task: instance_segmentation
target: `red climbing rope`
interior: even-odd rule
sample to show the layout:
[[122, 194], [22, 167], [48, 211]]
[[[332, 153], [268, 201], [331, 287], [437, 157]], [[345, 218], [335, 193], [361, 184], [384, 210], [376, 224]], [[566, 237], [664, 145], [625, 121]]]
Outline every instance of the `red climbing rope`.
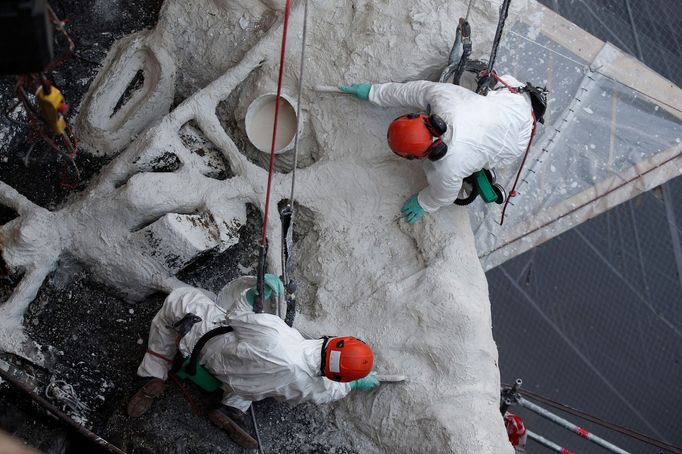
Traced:
[[172, 365], [173, 364], [173, 360], [166, 356], [154, 351], [147, 347], [146, 352], [147, 353], [162, 360]]
[[533, 123], [533, 127], [527, 148], [524, 154], [524, 156], [516, 176], [514, 183], [507, 199], [505, 200], [502, 212], [500, 221], [500, 225], [503, 225], [505, 213], [508, 205], [511, 198], [517, 196], [516, 189], [517, 184], [520, 178], [521, 172], [524, 166], [534, 138], [536, 132], [537, 126], [537, 121], [534, 113], [532, 113]]
[[[511, 190], [507, 198], [504, 203], [500, 221], [500, 225], [503, 225], [506, 210], [511, 198], [517, 196], [516, 187], [520, 178], [521, 172], [525, 164], [529, 152], [533, 142], [537, 127], [537, 120], [534, 112], [531, 112], [533, 121], [533, 126], [529, 142]], [[513, 87], [506, 83], [494, 70], [490, 74], [496, 81], [500, 83], [512, 93], [515, 94], [520, 94], [519, 88]], [[490, 72], [487, 68], [480, 73], [481, 77], [485, 76]]]
[[188, 402], [195, 416], [201, 416], [201, 411], [192, 398], [189, 392], [186, 387], [182, 385], [180, 381], [174, 373], [169, 373], [169, 376], [176, 386], [180, 391]]
[[280, 103], [280, 99], [283, 81], [283, 71], [284, 69], [287, 34], [291, 0], [287, 0], [286, 3], [284, 16], [282, 41], [280, 59], [280, 63], [278, 79], [277, 94], [275, 104], [275, 109], [273, 131], [269, 164], [267, 189], [261, 242], [261, 246], [267, 245], [267, 225], [270, 201], [271, 186], [273, 174], [278, 121]]
[[[173, 372], [169, 372], [169, 376], [173, 382], [183, 395], [188, 402], [193, 412], [197, 416], [201, 416], [201, 412], [197, 405], [194, 401], [192, 397], [186, 387], [184, 387], [178, 378]], [[166, 356], [147, 348], [146, 353], [163, 360], [172, 365], [174, 361]], [[179, 343], [179, 337], [176, 342]]]

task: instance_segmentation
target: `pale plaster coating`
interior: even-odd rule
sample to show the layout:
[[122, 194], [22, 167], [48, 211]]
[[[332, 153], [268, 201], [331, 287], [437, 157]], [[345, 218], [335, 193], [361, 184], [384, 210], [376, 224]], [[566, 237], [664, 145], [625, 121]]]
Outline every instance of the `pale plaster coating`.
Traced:
[[[465, 1], [443, 3], [431, 0], [327, 2], [310, 0], [310, 33], [303, 109], [307, 119], [302, 147], [315, 148], [315, 161], [297, 172], [297, 198], [310, 229], [296, 251], [296, 272], [302, 288], [297, 326], [309, 334], [351, 334], [374, 345], [378, 372], [405, 374], [408, 378], [404, 384], [383, 386], [370, 394], [356, 393], [336, 406], [337, 423], [353, 445], [362, 452], [405, 452], [512, 453], [499, 410], [499, 375], [485, 275], [478, 260], [466, 209], [452, 206], [409, 226], [397, 217], [402, 202], [425, 184], [420, 166], [396, 158], [385, 148], [385, 127], [401, 110], [382, 110], [349, 97], [316, 94], [310, 87], [357, 81], [401, 81], [428, 77], [440, 71], [454, 36], [456, 19], [466, 11]], [[20, 323], [22, 314], [66, 250], [102, 280], [132, 300], [184, 285], [159, 258], [148, 255], [131, 237], [139, 230], [170, 214], [210, 213], [217, 225], [226, 225], [224, 243], [245, 220], [245, 202], [263, 208], [267, 172], [246, 158], [223, 127], [216, 113], [219, 103], [235, 92], [237, 119], [242, 119], [245, 108], [256, 96], [274, 89], [281, 34], [281, 14], [259, 4], [211, 0], [166, 2], [156, 29], [126, 38], [114, 48], [82, 107], [78, 122], [82, 137], [94, 153], [117, 155], [85, 193], [54, 213], [36, 206], [8, 186], [0, 182], [0, 202], [13, 208], [21, 215], [0, 229], [3, 256], [12, 269], [25, 271], [23, 281], [0, 310], [2, 348], [25, 353]], [[205, 163], [184, 145], [178, 132], [190, 122], [227, 158], [233, 177], [223, 181], [206, 176]], [[493, 34], [499, 1], [477, 1], [470, 18], [480, 31], [475, 53], [485, 55]], [[295, 94], [303, 10], [297, 1], [292, 12], [285, 90]], [[112, 116], [113, 106], [143, 59], [145, 84]], [[148, 163], [165, 153], [175, 154], [182, 165], [174, 172], [148, 172]], [[273, 185], [273, 201], [289, 196], [290, 175], [277, 172]], [[271, 244], [279, 245], [280, 226], [273, 206], [269, 226]], [[172, 99], [189, 95], [183, 102], [167, 114]], [[278, 270], [279, 256], [270, 254], [270, 270]]]

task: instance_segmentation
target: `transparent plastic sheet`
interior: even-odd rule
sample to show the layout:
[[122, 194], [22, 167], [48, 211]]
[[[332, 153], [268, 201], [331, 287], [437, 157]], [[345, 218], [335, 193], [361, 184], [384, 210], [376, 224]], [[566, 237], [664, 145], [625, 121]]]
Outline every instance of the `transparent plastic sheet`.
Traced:
[[[681, 421], [677, 416], [682, 400], [678, 391], [682, 378], [680, 342], [682, 320], [679, 247], [682, 241], [682, 179], [678, 177], [633, 198], [569, 230], [489, 271], [488, 276], [495, 339], [498, 345], [502, 380], [509, 383], [518, 377], [524, 378], [524, 387], [595, 415], [677, 445], [682, 445]], [[573, 23], [568, 25], [578, 32], [576, 25], [595, 34], [595, 46], [581, 44], [570, 49], [595, 47], [583, 58], [568, 54], [573, 59], [592, 63], [607, 40], [632, 55], [638, 55], [636, 40], [638, 35], [645, 64], [682, 87], [679, 29], [676, 4], [667, 0], [632, 3], [634, 15], [632, 24], [626, 8], [626, 0], [586, 0], [574, 1], [540, 0], [564, 15]], [[531, 413], [515, 406], [528, 428], [575, 452], [603, 452], [588, 442]], [[572, 417], [574, 421], [632, 453], [656, 453], [660, 451], [629, 438]], [[664, 172], [653, 171], [642, 177], [642, 184], [680, 174], [677, 166], [664, 166]], [[635, 81], [624, 81], [642, 91], [652, 74], [643, 68]], [[579, 35], [560, 28], [567, 41], [583, 41]], [[488, 206], [485, 211], [494, 221], [499, 220], [499, 208]], [[529, 442], [528, 452], [546, 452], [539, 445]], [[675, 93], [659, 97], [665, 103], [674, 104]], [[507, 29], [510, 38], [526, 41], [526, 48], [532, 43], [511, 33], [517, 29]], [[636, 185], [623, 199], [641, 191]], [[541, 34], [532, 40], [553, 41]], [[558, 51], [563, 47], [553, 44], [552, 50]], [[548, 53], [538, 53], [544, 59]]]
[[[495, 205], [484, 206], [479, 200], [470, 211], [478, 249], [484, 268], [488, 270], [573, 227], [615, 206], [680, 174], [682, 167], [682, 123], [676, 103], [682, 98], [682, 92], [670, 83], [661, 85], [660, 93], [655, 84], [635, 88], [634, 81], [653, 72], [608, 43], [591, 42], [596, 51], [589, 55], [591, 61], [556, 42], [533, 26], [519, 22], [511, 27], [500, 46], [498, 72], [513, 74], [520, 80], [547, 85], [550, 91], [549, 107], [544, 126], [540, 125], [517, 189], [518, 196], [512, 198], [503, 227], [499, 225], [501, 209]], [[499, 180], [507, 189], [511, 188], [518, 166], [497, 169]], [[575, 34], [586, 33], [576, 27]]]

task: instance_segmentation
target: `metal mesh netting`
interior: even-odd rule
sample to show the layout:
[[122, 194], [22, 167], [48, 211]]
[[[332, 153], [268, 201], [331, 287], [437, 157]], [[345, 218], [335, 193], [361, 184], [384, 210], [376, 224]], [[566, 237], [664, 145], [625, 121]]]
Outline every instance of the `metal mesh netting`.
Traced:
[[540, 3], [546, 5], [602, 40], [611, 42], [621, 49], [637, 57], [653, 69], [678, 85], [682, 85], [682, 38], [679, 31], [680, 25], [680, 3], [676, 0], [657, 0], [653, 1], [639, 0], [541, 0]]
[[[518, 197], [510, 199], [511, 210], [506, 211], [504, 228], [499, 226], [499, 217], [488, 213], [499, 211], [479, 201], [470, 209], [480, 258], [487, 270], [621, 203], [678, 175], [682, 160], [682, 90], [611, 44], [594, 38], [552, 13], [536, 7], [523, 22], [511, 25], [500, 45], [497, 69], [502, 74], [513, 73], [518, 79], [547, 85], [550, 89], [549, 104], [544, 126], [538, 128], [528, 160], [519, 175]], [[516, 166], [497, 167], [498, 180], [509, 189], [515, 178]]]
[[[499, 348], [502, 382], [511, 383], [517, 376], [524, 378], [524, 387], [606, 419], [678, 445], [682, 445], [682, 421], [678, 410], [682, 404], [679, 387], [682, 382], [682, 249], [682, 231], [678, 222], [682, 222], [682, 179], [676, 178], [650, 192], [641, 195], [519, 256], [488, 272], [495, 336]], [[547, 6], [596, 36], [631, 54], [677, 85], [682, 85], [682, 34], [678, 2], [674, 0], [540, 0]], [[525, 417], [529, 429], [579, 453], [607, 452], [534, 415], [516, 408]], [[659, 453], [659, 450], [567, 416], [632, 453]], [[528, 452], [551, 452], [530, 441]], [[634, 122], [633, 126], [647, 129], [645, 123]]]

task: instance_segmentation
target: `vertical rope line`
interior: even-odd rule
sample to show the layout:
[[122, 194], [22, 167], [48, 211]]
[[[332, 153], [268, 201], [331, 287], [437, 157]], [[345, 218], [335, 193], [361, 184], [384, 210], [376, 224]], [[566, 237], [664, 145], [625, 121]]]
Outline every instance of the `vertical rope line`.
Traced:
[[297, 103], [297, 126], [294, 147], [294, 157], [292, 175], [291, 193], [289, 198], [292, 212], [292, 222], [293, 224], [294, 201], [296, 173], [298, 158], [298, 149], [301, 132], [302, 115], [301, 106], [302, 94], [304, 82], [305, 54], [307, 34], [308, 14], [308, 0], [304, 0], [304, 11], [303, 32], [301, 50], [301, 56], [299, 78], [298, 94]]
[[475, 0], [470, 0], [467, 9], [465, 19], [465, 21], [468, 21], [470, 14], [472, 6]]
[[267, 189], [261, 242], [261, 246], [267, 245], [267, 226], [273, 173], [278, 120], [282, 87], [287, 35], [289, 16], [290, 12], [291, 0], [287, 0], [285, 8], [283, 27], [283, 32], [281, 49], [277, 91], [275, 105], [275, 109], [273, 131], [269, 164]]
[[643, 62], [643, 53], [641, 45], [637, 31], [634, 17], [629, 0], [625, 0], [625, 3], [630, 23], [632, 28], [632, 32], [635, 42], [639, 59]]

